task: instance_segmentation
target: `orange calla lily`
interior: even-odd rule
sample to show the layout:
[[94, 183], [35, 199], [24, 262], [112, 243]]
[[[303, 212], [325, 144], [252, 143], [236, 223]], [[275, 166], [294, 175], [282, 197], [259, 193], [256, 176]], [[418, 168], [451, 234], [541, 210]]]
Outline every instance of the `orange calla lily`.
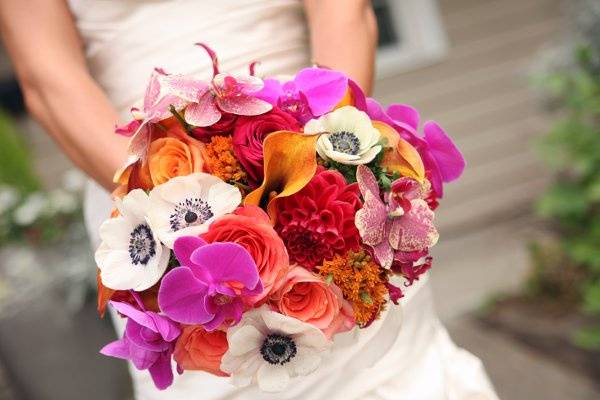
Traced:
[[244, 205], [255, 205], [265, 208], [273, 224], [276, 220], [275, 205], [275, 199], [292, 195], [301, 190], [315, 174], [317, 168], [316, 157], [316, 141], [320, 135], [311, 135], [288, 131], [279, 131], [268, 135], [263, 144], [264, 154], [264, 180], [261, 186], [247, 195], [244, 201]]
[[422, 183], [425, 179], [425, 170], [423, 162], [418, 152], [410, 143], [405, 140], [390, 126], [382, 122], [377, 121], [373, 121], [373, 125], [387, 141], [383, 151], [385, 152], [382, 162], [382, 166], [393, 172], [398, 172], [400, 175], [412, 178]]

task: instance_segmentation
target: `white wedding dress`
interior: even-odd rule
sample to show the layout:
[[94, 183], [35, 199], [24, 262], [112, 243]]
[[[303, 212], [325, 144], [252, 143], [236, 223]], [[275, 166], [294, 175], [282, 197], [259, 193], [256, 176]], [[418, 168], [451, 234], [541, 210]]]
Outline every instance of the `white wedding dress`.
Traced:
[[[290, 74], [309, 64], [308, 39], [301, 1], [291, 0], [71, 0], [70, 4], [84, 43], [91, 73], [103, 88], [123, 119], [127, 120], [130, 106], [143, 95], [147, 80], [153, 67], [162, 67], [168, 72], [204, 74], [209, 79], [211, 71], [209, 60], [202, 50], [193, 46], [195, 42], [207, 43], [218, 53], [223, 71], [234, 72], [245, 71], [250, 61], [261, 60], [260, 73], [266, 75]], [[148, 372], [131, 369], [137, 400], [257, 400], [261, 399], [330, 400], [498, 400], [480, 362], [476, 357], [454, 345], [435, 313], [429, 287], [425, 276], [407, 291], [401, 307], [392, 307], [368, 329], [355, 331], [336, 337], [332, 353], [314, 374], [294, 379], [286, 392], [271, 395], [262, 393], [255, 387], [235, 388], [227, 380], [201, 372], [188, 372], [176, 377], [174, 385], [162, 393], [154, 388]], [[111, 202], [108, 194], [91, 182], [86, 193], [85, 213], [86, 221], [93, 245], [98, 246], [98, 226], [109, 214]], [[123, 322], [116, 317], [117, 330], [123, 330]]]

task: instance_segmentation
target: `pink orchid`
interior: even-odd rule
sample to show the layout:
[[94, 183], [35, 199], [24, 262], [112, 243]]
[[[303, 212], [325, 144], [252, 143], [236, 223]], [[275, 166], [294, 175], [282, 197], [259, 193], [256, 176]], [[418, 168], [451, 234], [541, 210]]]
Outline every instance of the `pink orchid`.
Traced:
[[164, 70], [157, 68], [153, 72], [145, 92], [142, 108], [132, 107], [131, 112], [135, 118], [133, 120], [124, 125], [116, 127], [115, 132], [125, 136], [133, 136], [142, 130], [145, 125], [150, 122], [158, 122], [169, 117], [171, 114], [170, 107], [172, 106], [179, 110], [183, 108], [186, 104], [182, 98], [177, 96], [173, 93], [164, 92], [164, 81], [168, 79], [172, 79], [172, 75], [167, 74]]
[[418, 131], [420, 120], [419, 112], [411, 106], [403, 104], [392, 104], [385, 111], [376, 100], [369, 98], [367, 102], [367, 112], [372, 119], [383, 122], [394, 127], [401, 136], [417, 149], [430, 176], [432, 188], [438, 198], [443, 197], [443, 184], [456, 180], [461, 176], [466, 164], [462, 155], [451, 139], [441, 127], [434, 121], [426, 121], [423, 127], [424, 136], [419, 136]]
[[224, 113], [247, 116], [253, 116], [263, 114], [271, 110], [272, 105], [252, 95], [263, 88], [264, 84], [260, 78], [248, 75], [233, 76], [219, 72], [218, 61], [215, 53], [206, 45], [199, 43], [197, 45], [203, 47], [211, 57], [213, 65], [213, 80], [209, 83], [184, 75], [173, 75], [165, 78], [164, 83], [169, 93], [189, 103], [185, 110], [185, 121], [191, 125], [199, 127], [206, 127], [214, 124], [219, 121]]
[[408, 178], [401, 178], [393, 183], [391, 192], [385, 194], [382, 200], [378, 183], [372, 171], [364, 165], [359, 165], [357, 169], [357, 181], [364, 200], [363, 207], [355, 214], [355, 224], [364, 243], [372, 247], [376, 260], [385, 268], [390, 268], [397, 253], [421, 251], [434, 245], [438, 239], [438, 233], [433, 224], [434, 213], [422, 198], [423, 192], [419, 183]]

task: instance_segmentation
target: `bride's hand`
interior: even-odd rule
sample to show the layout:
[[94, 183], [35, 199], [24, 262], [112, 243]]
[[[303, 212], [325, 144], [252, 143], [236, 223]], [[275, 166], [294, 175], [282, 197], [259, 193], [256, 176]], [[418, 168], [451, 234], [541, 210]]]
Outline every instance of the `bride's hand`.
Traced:
[[126, 157], [126, 139], [114, 134], [114, 125], [118, 118], [117, 113], [87, 70], [81, 42], [68, 7], [65, 1], [29, 0], [0, 0], [0, 33], [11, 58], [25, 98], [26, 105], [31, 115], [43, 125], [59, 144], [72, 161], [108, 190], [113, 189], [112, 176]]
[[370, 0], [303, 0], [310, 30], [312, 55], [314, 62], [346, 73], [360, 85], [366, 93], [370, 93], [372, 89], [374, 68], [374, 60], [378, 34], [376, 21]]

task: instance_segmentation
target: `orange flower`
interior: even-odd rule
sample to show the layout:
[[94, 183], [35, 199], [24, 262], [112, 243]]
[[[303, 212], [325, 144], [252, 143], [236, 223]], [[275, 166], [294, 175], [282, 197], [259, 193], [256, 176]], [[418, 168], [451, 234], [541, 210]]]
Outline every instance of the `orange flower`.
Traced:
[[280, 313], [300, 320], [313, 325], [322, 330], [329, 339], [336, 333], [350, 330], [355, 324], [352, 306], [343, 297], [342, 291], [335, 284], [328, 284], [319, 276], [300, 266], [294, 266], [288, 273], [281, 288], [273, 294], [270, 300]]
[[227, 182], [239, 182], [245, 180], [246, 176], [234, 154], [233, 147], [232, 138], [223, 136], [213, 136], [205, 147], [203, 154], [206, 161], [207, 170], [212, 174]]
[[397, 172], [402, 176], [410, 177], [422, 183], [425, 181], [425, 170], [423, 162], [417, 150], [409, 143], [405, 140], [401, 138], [399, 134], [391, 127], [383, 122], [373, 121], [373, 126], [381, 132], [381, 136], [387, 140], [384, 150], [384, 157], [382, 161], [382, 166], [393, 172]]
[[228, 349], [228, 345], [226, 333], [222, 331], [218, 331], [207, 332], [202, 326], [184, 326], [181, 335], [177, 340], [174, 352], [174, 358], [180, 367], [184, 370], [202, 370], [218, 376], [229, 376], [220, 370], [221, 359], [223, 355]]
[[202, 143], [191, 137], [187, 134], [180, 124], [167, 119], [159, 125], [149, 127], [150, 133], [144, 156], [117, 174], [117, 184], [126, 185], [128, 191], [138, 188], [148, 190], [177, 176], [183, 176], [203, 171], [204, 164], [202, 156]]
[[264, 180], [261, 186], [246, 196], [244, 205], [255, 205], [266, 209], [272, 223], [275, 223], [276, 213], [274, 199], [290, 196], [300, 191], [311, 179], [317, 170], [316, 153], [316, 141], [320, 135], [305, 135], [290, 131], [280, 131], [270, 134], [263, 143], [264, 153]]
[[386, 271], [380, 268], [364, 250], [356, 252], [350, 251], [345, 255], [335, 255], [333, 259], [323, 262], [322, 266], [318, 268], [320, 274], [327, 280], [331, 279], [342, 291], [343, 295], [352, 304], [357, 324], [364, 325], [378, 316], [384, 308], [388, 291], [386, 286], [387, 278]]

